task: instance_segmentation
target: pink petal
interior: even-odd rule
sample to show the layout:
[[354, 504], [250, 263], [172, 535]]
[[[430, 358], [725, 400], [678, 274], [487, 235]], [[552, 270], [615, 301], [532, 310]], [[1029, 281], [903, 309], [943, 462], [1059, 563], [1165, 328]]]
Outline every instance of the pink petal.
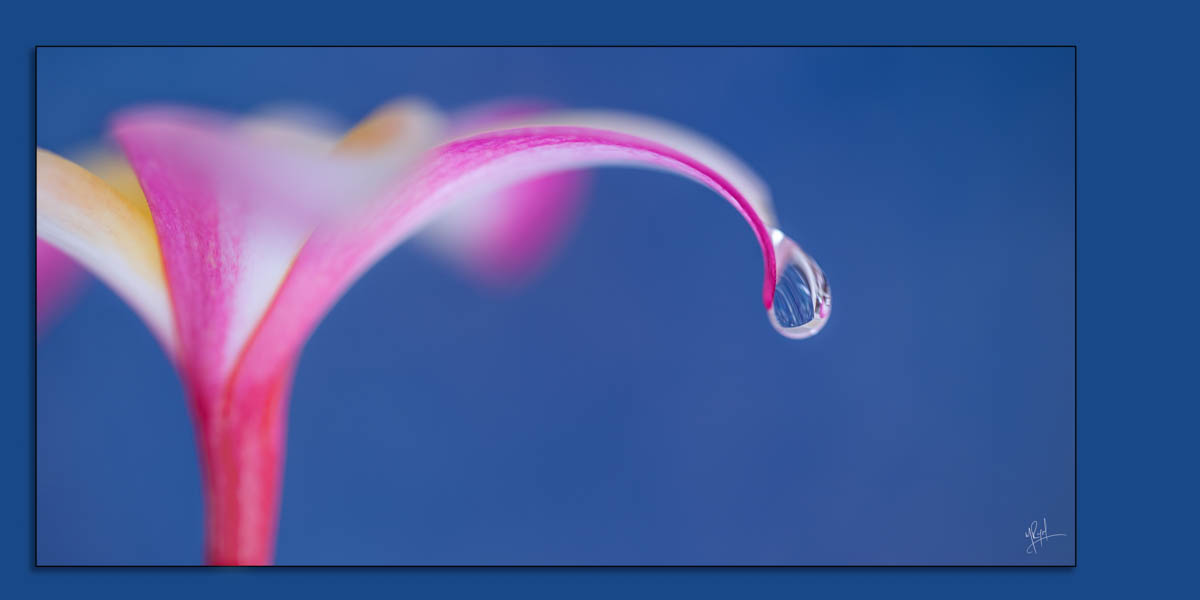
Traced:
[[316, 224], [330, 217], [346, 197], [362, 196], [372, 184], [357, 165], [329, 157], [332, 144], [322, 145], [317, 137], [302, 143], [295, 135], [283, 135], [277, 130], [248, 127], [217, 115], [193, 111], [163, 109], [138, 111], [118, 118], [113, 131], [139, 178], [157, 229], [179, 337], [180, 364], [186, 378], [215, 396], [302, 245]]
[[36, 248], [36, 309], [37, 331], [40, 336], [52, 321], [56, 319], [75, 294], [83, 278], [83, 271], [71, 258], [50, 244], [39, 239]]
[[[524, 279], [541, 265], [561, 242], [581, 211], [585, 173], [576, 171], [556, 174], [520, 183], [478, 199], [453, 202], [424, 230], [435, 242], [484, 281], [505, 284]], [[459, 137], [504, 129], [552, 126], [584, 127], [627, 134], [685, 152], [690, 157], [720, 173], [740, 191], [768, 227], [774, 227], [774, 214], [765, 184], [735, 157], [716, 144], [678, 126], [647, 117], [611, 111], [579, 110], [551, 112], [545, 102], [524, 100], [492, 103], [466, 112], [453, 121], [452, 134]]]

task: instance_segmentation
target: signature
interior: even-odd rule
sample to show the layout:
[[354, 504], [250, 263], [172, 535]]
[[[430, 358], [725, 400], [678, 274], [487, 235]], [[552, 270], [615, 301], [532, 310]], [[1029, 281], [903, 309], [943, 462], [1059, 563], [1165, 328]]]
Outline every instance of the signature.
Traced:
[[1057, 533], [1048, 533], [1048, 529], [1045, 517], [1040, 524], [1036, 521], [1032, 522], [1023, 536], [1031, 541], [1025, 550], [1026, 554], [1037, 554], [1039, 547], [1044, 547], [1046, 540], [1055, 537], [1065, 537], [1067, 534]]

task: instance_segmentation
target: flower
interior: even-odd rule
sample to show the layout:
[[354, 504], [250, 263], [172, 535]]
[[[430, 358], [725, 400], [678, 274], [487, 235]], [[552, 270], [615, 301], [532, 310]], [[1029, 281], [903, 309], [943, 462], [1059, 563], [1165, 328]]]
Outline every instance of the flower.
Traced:
[[772, 323], [787, 335], [804, 338], [820, 329], [828, 315], [828, 290], [817, 265], [777, 230], [766, 187], [732, 155], [694, 134], [648, 118], [606, 112], [549, 112], [523, 105], [494, 106], [451, 120], [419, 101], [399, 101], [383, 106], [339, 139], [320, 130], [274, 119], [238, 120], [198, 109], [174, 107], [139, 108], [116, 116], [111, 129], [139, 183], [98, 170], [95, 174], [44, 149], [37, 153], [37, 226], [39, 238], [61, 249], [105, 281], [142, 317], [173, 360], [184, 382], [197, 432], [206, 498], [206, 559], [213, 564], [265, 564], [271, 562], [280, 492], [286, 406], [293, 370], [303, 344], [324, 315], [353, 282], [383, 255], [428, 225], [440, 246], [485, 280], [502, 281], [528, 273], [570, 219], [580, 169], [606, 165], [633, 165], [677, 173], [702, 183], [729, 201], [751, 226], [764, 256], [763, 300]]

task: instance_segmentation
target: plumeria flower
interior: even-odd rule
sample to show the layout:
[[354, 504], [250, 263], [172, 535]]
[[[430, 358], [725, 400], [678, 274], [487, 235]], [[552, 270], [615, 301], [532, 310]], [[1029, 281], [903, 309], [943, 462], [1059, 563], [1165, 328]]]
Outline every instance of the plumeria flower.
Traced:
[[131, 170], [102, 166], [89, 170], [44, 149], [37, 152], [37, 237], [78, 261], [113, 289], [141, 316], [179, 369], [196, 426], [206, 498], [206, 558], [210, 564], [268, 564], [272, 559], [280, 493], [286, 408], [293, 371], [303, 344], [332, 305], [369, 267], [402, 242], [427, 227], [433, 243], [486, 282], [512, 281], [534, 269], [571, 221], [578, 199], [580, 169], [613, 165], [643, 167], [680, 174], [705, 185], [732, 204], [750, 226], [764, 257], [763, 301], [770, 322], [785, 336], [802, 339], [818, 332], [830, 314], [829, 290], [819, 266], [778, 229], [766, 187], [747, 167], [723, 149], [691, 132], [649, 118], [599, 111], [546, 111], [526, 105], [495, 106], [450, 119], [421, 101], [399, 101], [384, 106], [342, 136], [277, 118], [239, 120], [198, 109], [167, 107], [133, 109], [115, 116], [110, 129]]

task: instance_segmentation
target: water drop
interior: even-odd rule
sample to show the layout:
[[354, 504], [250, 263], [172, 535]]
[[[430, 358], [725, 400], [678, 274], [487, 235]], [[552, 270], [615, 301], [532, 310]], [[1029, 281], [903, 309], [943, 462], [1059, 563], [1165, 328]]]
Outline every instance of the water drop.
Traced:
[[813, 259], [802, 250], [799, 245], [776, 228], [771, 233], [776, 256], [777, 281], [772, 306], [767, 311], [770, 322], [780, 334], [793, 339], [803, 339], [818, 333], [829, 317], [831, 306], [830, 290], [824, 273]]

